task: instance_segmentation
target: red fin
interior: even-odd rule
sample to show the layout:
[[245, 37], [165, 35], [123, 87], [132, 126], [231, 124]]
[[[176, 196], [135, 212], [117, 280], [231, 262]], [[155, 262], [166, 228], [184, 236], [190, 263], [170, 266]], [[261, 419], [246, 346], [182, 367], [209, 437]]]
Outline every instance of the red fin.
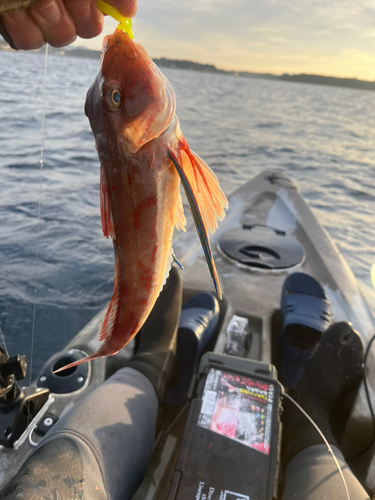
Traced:
[[100, 203], [102, 226], [102, 230], [105, 237], [114, 237], [115, 235], [112, 213], [112, 208], [110, 195], [106, 172], [105, 173], [105, 169], [101, 164], [100, 171]]
[[119, 302], [118, 277], [118, 266], [116, 261], [115, 265], [114, 280], [114, 291], [109, 305], [104, 319], [101, 327], [99, 336], [98, 340], [103, 341], [107, 338], [109, 338], [113, 332], [118, 314]]
[[207, 229], [212, 233], [218, 228], [217, 220], [222, 220], [225, 216], [225, 208], [228, 208], [228, 202], [225, 195], [221, 189], [217, 177], [201, 158], [192, 151], [191, 151], [184, 138], [181, 142], [181, 166], [189, 182], [192, 189]]
[[74, 362], [64, 366], [58, 369], [53, 372], [54, 374], [80, 365], [87, 362], [92, 361], [99, 358], [111, 355], [115, 355], [119, 351], [112, 352], [108, 352], [102, 345], [97, 352], [91, 355], [78, 360]]
[[55, 374], [63, 371], [80, 365], [86, 362], [87, 362], [102, 356], [95, 354], [94, 355], [88, 356], [86, 357], [69, 364], [62, 367], [58, 369], [53, 372]]
[[[114, 291], [104, 319], [101, 328], [98, 340], [101, 341], [109, 340], [113, 332], [117, 322], [118, 317], [120, 297], [118, 283], [119, 282], [118, 265], [116, 261], [115, 265], [114, 282]], [[116, 354], [118, 351], [111, 349], [111, 343], [104, 342], [100, 347], [97, 352], [87, 357], [74, 362], [56, 370], [55, 373], [77, 366], [89, 361], [102, 357]]]
[[176, 210], [176, 214], [175, 225], [177, 229], [186, 232], [186, 219], [184, 213], [182, 202], [181, 194], [179, 194], [179, 197], [177, 203]]

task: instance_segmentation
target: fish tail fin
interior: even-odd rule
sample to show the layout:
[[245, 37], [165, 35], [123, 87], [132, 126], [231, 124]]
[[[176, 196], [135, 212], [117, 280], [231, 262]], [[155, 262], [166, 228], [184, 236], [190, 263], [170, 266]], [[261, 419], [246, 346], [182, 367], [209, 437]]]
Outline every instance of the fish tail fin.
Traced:
[[[118, 319], [119, 303], [118, 271], [118, 265], [116, 261], [115, 265], [114, 284], [114, 291], [101, 327], [98, 341], [104, 341], [110, 339]], [[101, 357], [116, 354], [119, 349], [112, 349], [109, 343], [104, 342], [100, 347], [96, 353], [76, 361], [60, 368], [53, 373], [61, 372], [61, 371], [78, 366], [86, 362], [94, 360]]]
[[225, 213], [224, 208], [228, 208], [228, 203], [226, 198], [219, 185], [217, 178], [205, 163], [196, 155], [190, 149], [185, 140], [180, 146], [180, 159], [168, 148], [168, 155], [174, 164], [181, 179], [198, 234], [215, 288], [219, 298], [222, 298], [221, 288], [208, 237], [207, 228], [213, 233], [217, 227], [217, 219], [223, 220]]
[[130, 341], [138, 330], [136, 330], [134, 324], [131, 324], [129, 330], [130, 334], [127, 335], [127, 341], [119, 343], [113, 341], [113, 332], [118, 327], [120, 306], [120, 302], [119, 269], [119, 265], [116, 259], [115, 265], [114, 282], [114, 291], [103, 321], [98, 339], [99, 342], [104, 341], [96, 352], [93, 354], [62, 367], [53, 372], [58, 373], [64, 370], [78, 366], [86, 362], [94, 360], [99, 358], [116, 354], [119, 350]]
[[91, 355], [85, 357], [74, 362], [61, 367], [53, 372], [55, 374], [63, 371], [68, 369], [76, 367], [82, 364], [105, 356], [110, 355], [116, 354], [116, 352], [107, 352], [107, 350], [105, 346], [103, 344], [97, 352]]
[[56, 374], [65, 370], [76, 367], [80, 365], [98, 357], [100, 357], [101, 356], [93, 355], [91, 356], [87, 356], [72, 363], [71, 363], [59, 368], [52, 373]]

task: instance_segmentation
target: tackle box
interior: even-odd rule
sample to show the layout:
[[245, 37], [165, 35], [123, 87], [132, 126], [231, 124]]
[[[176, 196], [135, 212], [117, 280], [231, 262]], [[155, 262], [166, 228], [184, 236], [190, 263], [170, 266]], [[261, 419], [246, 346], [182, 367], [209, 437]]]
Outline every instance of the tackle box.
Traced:
[[199, 367], [196, 397], [192, 401], [181, 448], [172, 479], [168, 500], [273, 500], [277, 486], [281, 427], [280, 423], [282, 387], [278, 381], [276, 369], [270, 364], [242, 358], [209, 352], [203, 356]]

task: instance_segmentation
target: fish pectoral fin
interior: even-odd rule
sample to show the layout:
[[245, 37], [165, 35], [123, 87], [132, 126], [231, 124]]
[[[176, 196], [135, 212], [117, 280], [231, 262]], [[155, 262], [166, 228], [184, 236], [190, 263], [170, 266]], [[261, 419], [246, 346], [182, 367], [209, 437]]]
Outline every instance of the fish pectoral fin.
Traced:
[[109, 189], [107, 175], [105, 169], [103, 165], [101, 165], [100, 170], [100, 205], [102, 226], [102, 230], [105, 237], [110, 237], [114, 238], [115, 236], [112, 211], [112, 207]]
[[226, 197], [220, 187], [219, 182], [216, 176], [203, 160], [191, 150], [184, 139], [182, 139], [181, 156], [181, 165], [184, 172], [189, 181], [196, 198], [208, 230], [212, 233], [218, 228], [217, 220], [223, 220], [225, 216], [225, 209], [228, 208], [228, 202]]
[[208, 237], [205, 221], [202, 215], [202, 211], [203, 209], [199, 202], [200, 198], [197, 198], [196, 193], [193, 188], [191, 180], [186, 174], [185, 170], [179, 163], [176, 157], [172, 151], [168, 148], [168, 154], [174, 165], [179, 175], [186, 194], [189, 205], [197, 231], [204, 253], [215, 288], [220, 300], [222, 296], [219, 279], [217, 273]]

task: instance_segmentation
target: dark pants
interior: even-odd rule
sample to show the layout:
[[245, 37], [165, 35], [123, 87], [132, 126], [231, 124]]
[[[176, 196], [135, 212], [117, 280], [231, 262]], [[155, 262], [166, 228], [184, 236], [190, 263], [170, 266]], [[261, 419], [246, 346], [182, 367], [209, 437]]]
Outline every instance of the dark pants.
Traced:
[[[10, 496], [6, 498], [39, 499], [53, 497], [44, 495], [44, 490], [61, 492], [60, 497], [87, 500], [130, 500], [137, 489], [146, 471], [152, 453], [158, 408], [158, 400], [153, 386], [143, 374], [131, 368], [123, 368], [95, 389], [62, 416], [34, 453], [11, 482], [10, 486], [19, 484], [13, 493], [25, 490], [27, 496]], [[291, 461], [286, 470], [285, 485], [282, 500], [345, 500], [346, 496], [343, 484], [332, 458], [324, 444], [307, 447]], [[333, 447], [344, 473], [351, 500], [369, 500], [368, 495], [348, 467], [340, 451]], [[40, 480], [41, 474], [46, 478], [44, 486], [36, 485], [33, 479], [33, 472]], [[40, 488], [30, 497], [33, 487]]]

